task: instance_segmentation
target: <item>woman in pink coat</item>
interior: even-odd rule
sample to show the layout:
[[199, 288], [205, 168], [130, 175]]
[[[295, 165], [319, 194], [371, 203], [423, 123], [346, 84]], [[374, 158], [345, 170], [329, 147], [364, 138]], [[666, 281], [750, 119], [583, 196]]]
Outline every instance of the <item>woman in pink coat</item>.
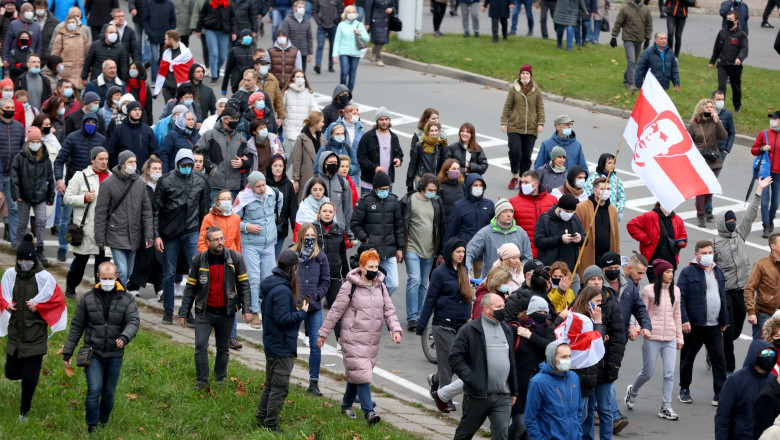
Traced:
[[377, 252], [372, 249], [362, 253], [359, 260], [360, 267], [349, 272], [319, 332], [318, 345], [320, 349], [338, 321], [342, 319], [341, 330], [341, 345], [347, 380], [347, 385], [342, 404], [341, 413], [351, 418], [357, 418], [352, 408], [356, 396], [359, 396], [362, 410], [369, 426], [380, 422], [380, 417], [374, 412], [370, 389], [372, 378], [372, 371], [375, 365], [382, 332], [382, 324], [386, 323], [392, 334], [393, 342], [400, 344], [403, 332], [396, 315], [394, 307], [384, 282], [384, 274], [378, 271], [380, 260]]

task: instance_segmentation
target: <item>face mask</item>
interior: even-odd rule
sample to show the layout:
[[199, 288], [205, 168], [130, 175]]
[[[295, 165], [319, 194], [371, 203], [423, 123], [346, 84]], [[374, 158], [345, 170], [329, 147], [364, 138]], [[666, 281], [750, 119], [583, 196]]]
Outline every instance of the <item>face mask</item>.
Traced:
[[41, 128], [42, 134], [46, 135], [50, 134], [51, 130], [51, 129], [50, 125], [49, 127], [43, 127]]
[[32, 142], [28, 144], [28, 146], [32, 152], [36, 152], [40, 150], [42, 145], [40, 142], [38, 142], [32, 143]]
[[12, 119], [14, 115], [15, 112], [12, 110], [3, 110], [2, 116], [6, 119]]
[[222, 212], [227, 213], [231, 212], [232, 210], [233, 205], [231, 201], [227, 200], [223, 200], [219, 202], [219, 207]]
[[347, 105], [349, 101], [349, 95], [340, 95], [342, 96], [338, 96], [337, 99], [338, 103], [343, 107]]
[[527, 184], [523, 183], [521, 186], [522, 193], [525, 195], [530, 195], [534, 190], [535, 189], [533, 184]]
[[713, 265], [713, 257], [712, 253], [707, 255], [702, 255], [700, 258], [700, 265], [704, 267], [709, 267]]
[[770, 128], [775, 129], [777, 129], [779, 126], [780, 128], [780, 119], [770, 119]]
[[119, 100], [112, 99], [112, 102], [114, 106], [118, 106], [120, 102]]
[[355, 115], [354, 115], [349, 118], [349, 122], [353, 124], [357, 124], [360, 120], [360, 117]]
[[150, 178], [154, 181], [156, 182], [157, 181], [162, 177], [162, 173], [160, 172], [156, 172], [154, 173], [150, 173]]
[[761, 368], [764, 372], [768, 372], [773, 369], [776, 363], [777, 359], [777, 355], [770, 355], [768, 356], [759, 356], [756, 360], [755, 366]]
[[508, 293], [509, 291], [509, 285], [507, 284], [503, 284], [499, 286], [498, 291], [504, 293]]
[[458, 170], [449, 170], [447, 174], [449, 179], [453, 180], [457, 180], [458, 179], [460, 175], [460, 171]]
[[24, 102], [23, 107], [25, 111], [29, 109], [29, 103], [25, 103]]
[[571, 366], [571, 360], [569, 359], [561, 359], [556, 367], [558, 371], [562, 372], [566, 372], [570, 370]]
[[22, 271], [26, 272], [31, 270], [35, 264], [35, 262], [33, 261], [18, 261], [18, 263]]
[[775, 348], [779, 348], [780, 346], [780, 338], [777, 338], [772, 340], [773, 345]]
[[497, 310], [493, 310], [493, 318], [500, 322], [504, 321], [506, 314], [506, 310], [504, 309], [501, 309]]
[[709, 112], [703, 112], [702, 115], [702, 117], [707, 118], [711, 117], [711, 113]]
[[567, 222], [573, 217], [574, 213], [565, 211], [562, 210], [560, 213], [560, 217], [562, 220]]
[[296, 10], [294, 13], [296, 19], [300, 20], [304, 17], [305, 13], [305, 9], [301, 8], [297, 9]]
[[722, 100], [716, 100], [718, 101], [714, 101], [715, 108], [719, 110], [724, 108], [725, 102]]
[[3, 91], [2, 94], [2, 98], [7, 99], [13, 99], [14, 95], [15, 94], [11, 91]]
[[476, 197], [480, 197], [482, 196], [484, 192], [484, 188], [480, 187], [473, 187], [472, 186], [471, 191], [472, 196]]
[[309, 248], [313, 247], [315, 238], [304, 238], [304, 247]]
[[612, 281], [616, 280], [619, 276], [620, 270], [616, 269], [611, 269], [613, 270], [606, 270], [605, 272], [605, 276], [608, 280]]
[[339, 166], [338, 163], [333, 163], [335, 164], [328, 164], [325, 166], [327, 173], [331, 175], [335, 175], [338, 171]]
[[187, 167], [179, 166], [178, 169], [179, 172], [184, 175], [189, 175], [192, 171], [193, 168], [191, 167]]
[[557, 289], [561, 281], [561, 278], [552, 278], [551, 281], [552, 288]]
[[135, 173], [137, 168], [136, 166], [125, 166], [125, 170], [123, 171], [129, 175], [131, 175]]
[[568, 137], [571, 135], [572, 131], [572, 129], [570, 128], [565, 128], [561, 130], [564, 137]]
[[64, 89], [63, 90], [63, 96], [70, 98], [73, 94], [73, 89], [71, 88], [66, 88]]
[[239, 121], [232, 121], [228, 122], [228, 128], [231, 130], [235, 130], [237, 127], [239, 123]]
[[46, 14], [46, 10], [44, 9], [36, 9], [35, 12], [36, 15], [40, 17], [42, 17]]
[[255, 104], [255, 108], [258, 110], [264, 110], [265, 106], [265, 105], [264, 101], [260, 100], [257, 100]]
[[378, 273], [378, 271], [375, 271], [367, 270], [364, 276], [365, 276], [366, 279], [371, 280], [375, 279]]
[[34, 16], [34, 13], [31, 11], [26, 11], [25, 13], [24, 11], [23, 17], [27, 20], [32, 20]]
[[122, 113], [127, 114], [127, 107], [126, 105], [122, 105], [121, 109]]
[[729, 29], [733, 27], [735, 23], [733, 20], [727, 20], [727, 26]]
[[728, 232], [734, 232], [736, 228], [736, 221], [732, 221], [734, 222], [727, 222], [726, 221], [725, 226]]
[[262, 65], [261, 67], [260, 65], [259, 71], [260, 75], [264, 76], [268, 73], [269, 69], [269, 66], [267, 65]]
[[265, 128], [260, 130], [259, 130], [256, 136], [261, 141], [266, 139], [268, 134], [268, 130]]
[[40, 74], [41, 70], [41, 68], [36, 67], [32, 67], [29, 69], [30, 73], [35, 74]]
[[530, 83], [530, 79], [522, 79], [520, 80], [521, 84], [526, 85]]
[[84, 130], [86, 134], [91, 136], [92, 135], [95, 133], [96, 129], [96, 125], [92, 124], [85, 124], [84, 126]]
[[115, 281], [117, 280], [100, 280], [100, 286], [103, 291], [108, 292], [112, 291], [115, 287]]
[[352, 21], [356, 20], [358, 16], [358, 14], [354, 13], [351, 13], [347, 14], [347, 20]]
[[28, 47], [30, 43], [30, 40], [28, 39], [20, 39], [19, 42], [21, 47], [24, 48]]
[[389, 190], [377, 190], [377, 195], [380, 199], [384, 199], [388, 197], [390, 192]]
[[547, 319], [547, 315], [542, 313], [536, 312], [531, 314], [531, 318], [533, 319], [535, 323], [543, 325], [546, 321]]
[[601, 200], [608, 200], [611, 196], [611, 190], [607, 189], [606, 189], [602, 191], [601, 196]]
[[60, 73], [64, 71], [64, 65], [59, 65], [57, 69], [58, 73]]
[[99, 109], [99, 104], [94, 104], [90, 106], [89, 109], [92, 112], [97, 112]]
[[424, 194], [426, 198], [430, 200], [436, 198], [437, 194], [435, 193], [427, 192], [427, 190]]
[[64, 107], [59, 109], [58, 110], [58, 114], [59, 116], [63, 116], [65, 113], [65, 109]]
[[294, 81], [297, 86], [302, 87], [305, 85], [305, 78], [295, 78]]
[[68, 23], [66, 26], [67, 30], [73, 32], [71, 31], [75, 31], [77, 27], [77, 24], [73, 23]]
[[107, 39], [109, 43], [113, 43], [112, 44], [116, 42], [118, 37], [118, 34], [114, 33], [111, 33], [107, 35]]
[[192, 105], [193, 101], [192, 99], [187, 99], [182, 102], [182, 104], [187, 107], [188, 107]]
[[130, 69], [129, 72], [129, 76], [132, 78], [137, 78], [139, 73], [139, 71], [134, 69]]
[[334, 141], [340, 144], [341, 144], [345, 142], [345, 136], [341, 135], [337, 136], [335, 136], [333, 137]]
[[247, 46], [252, 44], [252, 37], [250, 36], [245, 36], [244, 38], [243, 36], [242, 43]]
[[277, 42], [279, 46], [285, 46], [287, 43], [287, 37], [277, 37], [276, 43]]

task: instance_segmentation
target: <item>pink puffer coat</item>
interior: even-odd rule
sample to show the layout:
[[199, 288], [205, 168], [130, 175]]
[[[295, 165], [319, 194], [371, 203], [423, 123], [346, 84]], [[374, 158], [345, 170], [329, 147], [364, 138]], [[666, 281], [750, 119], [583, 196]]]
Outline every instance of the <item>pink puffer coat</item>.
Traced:
[[[379, 271], [371, 290], [362, 282], [360, 268], [355, 268], [347, 274], [347, 281], [342, 286], [335, 301], [318, 333], [319, 337], [327, 338], [337, 322], [342, 318], [341, 342], [342, 352], [347, 379], [350, 383], [357, 384], [372, 383], [372, 371], [376, 363], [382, 331], [382, 326], [385, 322], [392, 332], [404, 333], [395, 313], [395, 309], [384, 283], [384, 275]], [[349, 296], [353, 284], [357, 286], [351, 302]]]

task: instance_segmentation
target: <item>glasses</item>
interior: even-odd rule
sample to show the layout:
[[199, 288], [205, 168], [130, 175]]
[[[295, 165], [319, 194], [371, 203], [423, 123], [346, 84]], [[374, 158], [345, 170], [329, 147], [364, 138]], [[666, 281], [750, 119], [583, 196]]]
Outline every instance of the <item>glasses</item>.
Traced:
[[761, 350], [760, 355], [762, 357], [771, 357], [776, 355], [776, 352], [772, 349], [768, 348]]

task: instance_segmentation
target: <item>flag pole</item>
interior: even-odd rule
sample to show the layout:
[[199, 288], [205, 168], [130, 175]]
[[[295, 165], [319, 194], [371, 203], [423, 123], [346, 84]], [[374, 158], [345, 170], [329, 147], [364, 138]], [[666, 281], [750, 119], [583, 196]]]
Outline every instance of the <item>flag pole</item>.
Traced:
[[[576, 274], [583, 254], [585, 249], [593, 227], [600, 205], [601, 197], [597, 204], [590, 224], [586, 232], [586, 235], [583, 240], [581, 246], [576, 263], [573, 270], [572, 269], [572, 274]], [[612, 169], [607, 176], [607, 183], [609, 183], [609, 180], [615, 169], [617, 165], [617, 159], [622, 146], [624, 142], [624, 139], [621, 135], [621, 140], [615, 154], [615, 163]], [[581, 280], [582, 284], [585, 280]]]

